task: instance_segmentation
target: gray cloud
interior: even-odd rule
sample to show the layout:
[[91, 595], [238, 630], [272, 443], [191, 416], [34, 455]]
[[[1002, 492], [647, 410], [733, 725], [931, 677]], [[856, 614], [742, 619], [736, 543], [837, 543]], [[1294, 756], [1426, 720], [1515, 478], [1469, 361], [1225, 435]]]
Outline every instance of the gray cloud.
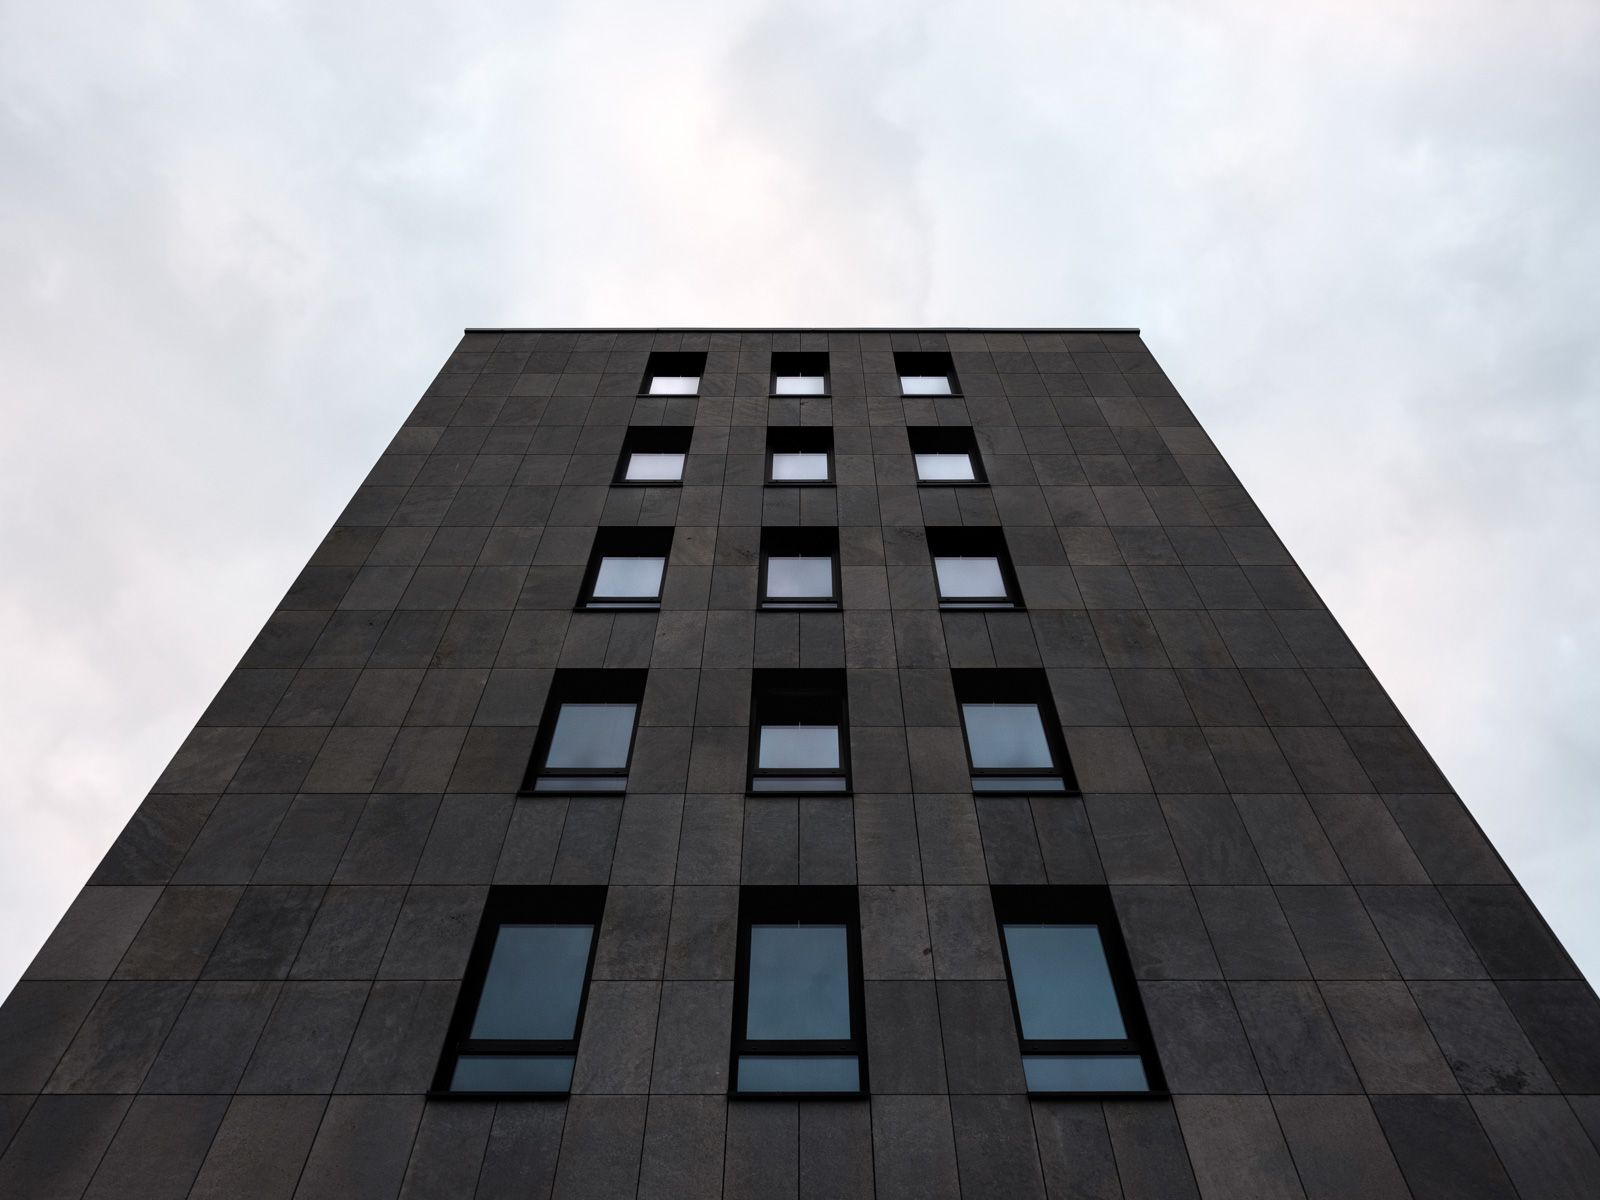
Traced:
[[1596, 722], [1600, 717], [1600, 581], [1592, 548], [1600, 504], [1594, 121], [1600, 14], [1586, 4], [1000, 4], [720, 4], [232, 6], [16, 8], [0, 14], [0, 354], [7, 435], [0, 443], [0, 612], [6, 631], [0, 704], [0, 986], [15, 977], [194, 720], [466, 323], [1137, 324], [1579, 961], [1600, 971]]

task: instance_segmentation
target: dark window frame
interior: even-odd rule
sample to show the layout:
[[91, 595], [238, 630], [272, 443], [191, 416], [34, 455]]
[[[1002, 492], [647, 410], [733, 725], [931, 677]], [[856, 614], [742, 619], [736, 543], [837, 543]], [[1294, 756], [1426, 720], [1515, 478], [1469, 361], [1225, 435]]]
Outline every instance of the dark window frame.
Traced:
[[[574, 611], [656, 611], [660, 608], [675, 530], [673, 526], [602, 526], [596, 530]], [[605, 557], [662, 557], [663, 567], [657, 593], [653, 599], [609, 600], [595, 600], [593, 593], [602, 562]]]
[[[763, 527], [761, 531], [757, 599], [758, 608], [771, 611], [839, 611], [842, 607], [842, 580], [838, 528], [831, 526], [785, 526], [781, 527]], [[832, 599], [824, 601], [768, 599], [769, 559], [775, 554], [779, 556], [828, 557], [831, 563]]]
[[[457, 1061], [461, 1055], [564, 1057], [576, 1057], [582, 1033], [606, 903], [606, 886], [494, 886], [489, 890], [429, 1094], [432, 1099], [457, 1099], [566, 1097], [571, 1088], [559, 1091], [454, 1091], [451, 1086]], [[569, 924], [593, 924], [593, 932], [572, 1038], [565, 1041], [474, 1040], [470, 1038], [500, 926], [508, 924]]]
[[[566, 668], [555, 671], [542, 713], [538, 730], [519, 794], [525, 796], [614, 796], [625, 794], [637, 739], [648, 669], [598, 668]], [[561, 706], [567, 703], [633, 703], [636, 707], [626, 763], [622, 768], [586, 768], [550, 769], [544, 765], [554, 733]], [[540, 779], [572, 779], [616, 780], [615, 788], [578, 788], [567, 790], [556, 787], [539, 788]]]
[[[862, 963], [858, 888], [849, 885], [747, 886], [740, 887], [728, 1088], [728, 1098], [745, 1100], [842, 1099], [862, 1098], [870, 1094]], [[749, 995], [751, 926], [763, 924], [843, 924], [846, 928], [851, 1037], [844, 1041], [790, 1041], [746, 1039]], [[741, 1055], [800, 1057], [856, 1056], [860, 1086], [857, 1091], [762, 1092], [737, 1090]]]
[[[945, 376], [949, 382], [951, 397], [963, 396], [951, 353], [942, 351], [895, 351], [894, 356], [897, 380], [910, 376], [914, 377]], [[902, 396], [926, 396], [939, 397], [942, 393], [907, 393], [901, 383]]]
[[[1051, 692], [1047, 672], [1037, 668], [954, 668], [951, 673], [964, 748], [968, 761], [973, 792], [982, 796], [1081, 795], [1080, 790]], [[971, 743], [962, 706], [966, 703], [1037, 704], [1047, 744], [1055, 762], [1052, 769], [1030, 768], [979, 768], [974, 765]], [[1048, 777], [1060, 778], [1061, 788], [1025, 787], [1021, 781]], [[1008, 778], [1020, 781], [1014, 789], [1004, 786]], [[993, 780], [995, 785], [979, 785], [979, 780]]]
[[[752, 677], [749, 737], [747, 764], [747, 796], [768, 798], [788, 796], [848, 798], [854, 794], [850, 747], [847, 678], [843, 668], [757, 668]], [[759, 768], [758, 763], [762, 720], [783, 715], [786, 710], [810, 712], [833, 719], [839, 731], [840, 768]], [[756, 780], [842, 779], [843, 788], [806, 787], [757, 789]]]
[[953, 480], [923, 480], [918, 476], [918, 487], [989, 487], [990, 485], [974, 430], [969, 426], [908, 426], [907, 433], [915, 471], [915, 456], [919, 454], [966, 454], [971, 464], [975, 478], [969, 481]]
[[[823, 380], [823, 390], [820, 396], [813, 394], [808, 398], [825, 398], [831, 396], [831, 360], [828, 351], [814, 352], [772, 352], [771, 359], [769, 393], [772, 398], [791, 399], [805, 399], [809, 396], [798, 394], [780, 394], [777, 390], [777, 380], [779, 376], [820, 375]], [[816, 366], [821, 370], [812, 370]]]
[[626, 474], [632, 455], [636, 453], [681, 453], [685, 455], [685, 475], [688, 467], [687, 458], [692, 442], [694, 426], [634, 426], [627, 429], [611, 483], [612, 487], [683, 487], [683, 480], [628, 480]]
[[[955, 611], [1009, 611], [1024, 610], [1026, 606], [1003, 529], [998, 526], [927, 526], [925, 531], [930, 567], [933, 571], [936, 595], [940, 609]], [[992, 557], [996, 559], [1007, 594], [1006, 598], [946, 596], [943, 592], [935, 560], [940, 557]]]
[[[837, 487], [837, 476], [833, 431], [832, 426], [768, 426], [763, 480], [766, 487]], [[826, 452], [828, 477], [824, 480], [775, 480], [773, 476], [774, 453], [820, 453]]]
[[[640, 385], [639, 396], [652, 396], [650, 389], [653, 381], [657, 376], [668, 377], [681, 377], [692, 376], [703, 382], [707, 360], [707, 352], [671, 351], [655, 351], [650, 353]], [[699, 395], [699, 384], [694, 393], [676, 393], [672, 395]], [[672, 398], [665, 395], [659, 398]]]
[[[1168, 1091], [1110, 891], [1101, 885], [997, 885], [990, 888], [996, 932], [1002, 952], [1012, 1012], [1021, 1054], [1030, 1057], [1116, 1055], [1136, 1055], [1141, 1059], [1148, 1086], [1146, 1091], [1031, 1091], [1029, 1095], [1101, 1099], [1166, 1099]], [[1009, 924], [1096, 925], [1128, 1039], [1117, 1040], [1035, 1040], [1025, 1039], [1004, 925]]]

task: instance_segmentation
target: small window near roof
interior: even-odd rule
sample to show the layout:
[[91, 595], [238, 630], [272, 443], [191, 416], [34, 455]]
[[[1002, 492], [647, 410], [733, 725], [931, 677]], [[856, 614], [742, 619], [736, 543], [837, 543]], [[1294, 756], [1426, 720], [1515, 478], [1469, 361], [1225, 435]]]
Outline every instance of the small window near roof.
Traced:
[[654, 609], [660, 606], [664, 577], [674, 533], [672, 527], [601, 527], [596, 533], [578, 607], [613, 609]]
[[779, 352], [772, 355], [772, 372], [771, 391], [774, 396], [794, 395], [805, 396], [824, 396], [829, 394], [829, 357], [826, 352], [789, 353]]
[[868, 1090], [858, 904], [854, 887], [746, 887], [741, 889], [736, 966], [730, 1092], [737, 1095], [863, 1094]]
[[759, 586], [760, 606], [769, 609], [836, 609], [840, 606], [839, 531], [834, 527], [779, 527], [762, 529]]
[[971, 771], [971, 789], [978, 793], [1019, 795], [1076, 792], [1077, 786], [1045, 675], [1042, 670], [960, 669], [952, 671]]
[[895, 352], [894, 356], [903, 396], [949, 396], [961, 394], [954, 369], [952, 356], [945, 352]]
[[613, 486], [681, 486], [687, 456], [692, 440], [693, 426], [647, 426], [628, 428], [613, 480]]
[[1022, 607], [1022, 598], [1003, 533], [999, 527], [927, 527], [926, 532], [941, 609], [1009, 609]]
[[970, 485], [987, 483], [980, 453], [971, 427], [954, 426], [908, 427], [907, 433], [920, 485]]
[[844, 671], [828, 669], [793, 670], [757, 670], [753, 679], [749, 787], [750, 794], [799, 794], [816, 793], [847, 794], [850, 790], [848, 728]]
[[705, 352], [652, 352], [649, 357], [645, 374], [641, 384], [641, 395], [697, 395], [707, 359]]
[[556, 671], [522, 789], [523, 793], [581, 795], [588, 794], [622, 794], [626, 789], [637, 718], [648, 671], [627, 669], [572, 669]]
[[788, 486], [832, 486], [835, 480], [832, 427], [768, 427], [767, 485]]
[[605, 887], [491, 887], [434, 1082], [434, 1092], [473, 1095], [563, 1095], [569, 1091], [606, 893]]
[[1102, 887], [992, 887], [992, 894], [1012, 996], [1029, 1093], [1052, 1095], [1120, 1095], [1162, 1093], [1166, 1088], [1140, 1004], [1108, 889]]

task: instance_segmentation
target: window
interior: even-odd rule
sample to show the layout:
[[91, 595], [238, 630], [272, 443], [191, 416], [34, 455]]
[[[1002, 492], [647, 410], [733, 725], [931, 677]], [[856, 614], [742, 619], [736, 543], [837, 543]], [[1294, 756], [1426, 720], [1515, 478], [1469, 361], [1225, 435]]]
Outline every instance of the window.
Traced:
[[595, 609], [657, 609], [660, 605], [665, 571], [675, 531], [670, 527], [651, 526], [647, 527], [603, 527], [597, 530], [583, 582], [578, 608]]
[[775, 396], [797, 395], [804, 396], [827, 396], [830, 392], [828, 353], [778, 353], [772, 354], [772, 371], [771, 394]]
[[738, 1095], [861, 1094], [869, 1090], [865, 1050], [858, 904], [854, 887], [743, 887], [740, 896], [730, 1091]]
[[850, 793], [849, 754], [845, 672], [831, 669], [790, 670], [758, 668], [753, 677], [749, 793], [758, 794]]
[[564, 669], [555, 672], [522, 792], [545, 794], [620, 794], [625, 792], [637, 718], [648, 672], [642, 669]]
[[762, 529], [759, 586], [760, 606], [767, 609], [838, 609], [840, 605], [839, 535], [836, 527], [784, 527]]
[[903, 394], [907, 396], [949, 396], [961, 394], [950, 354], [943, 352], [894, 352], [895, 363]]
[[605, 887], [491, 887], [433, 1085], [435, 1093], [482, 1095], [511, 1094], [564, 1094], [569, 1091], [606, 895]]
[[927, 527], [926, 534], [941, 609], [1010, 609], [1023, 607], [1021, 594], [1011, 562], [1002, 530], [997, 527], [940, 527]]
[[909, 426], [907, 432], [916, 467], [919, 484], [945, 486], [987, 484], [987, 479], [975, 437], [971, 427], [951, 426]]
[[1077, 784], [1066, 750], [1045, 672], [1037, 669], [956, 669], [951, 672], [961, 716], [969, 759], [973, 792], [989, 794], [1026, 794], [1077, 792]]
[[782, 486], [832, 486], [835, 480], [832, 427], [768, 427], [767, 484]]
[[649, 357], [640, 391], [640, 395], [698, 395], [700, 379], [704, 372], [707, 356], [705, 352], [652, 352]]
[[657, 426], [653, 427], [630, 427], [626, 434], [613, 481], [613, 486], [680, 486], [683, 479], [686, 457], [691, 445], [693, 426]]
[[1032, 1094], [1114, 1095], [1165, 1093], [1165, 1085], [1141, 1007], [1108, 888], [1024, 886], [991, 888], [1013, 1003], [1028, 1088]]

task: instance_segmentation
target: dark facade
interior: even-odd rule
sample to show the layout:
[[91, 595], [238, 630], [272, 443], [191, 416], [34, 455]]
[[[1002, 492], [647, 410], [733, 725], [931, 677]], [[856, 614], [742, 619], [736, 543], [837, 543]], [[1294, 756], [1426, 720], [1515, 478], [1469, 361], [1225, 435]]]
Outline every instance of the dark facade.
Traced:
[[[1600, 1012], [1593, 994], [1134, 331], [469, 331], [0, 1012], [0, 1196], [181, 1198], [614, 1197], [1574, 1198], [1600, 1196]], [[1091, 929], [1098, 914], [1126, 1039], [1021, 1041], [1007, 919]], [[570, 929], [595, 920], [577, 1038], [490, 1023], [485, 911], [536, 923], [554, 902]], [[815, 901], [849, 936], [851, 1002], [813, 1062], [757, 1027], [762, 928], [778, 928]], [[1034, 750], [981, 751], [978, 707], [1012, 701], [1046, 715]], [[622, 724], [621, 765], [554, 727], [564, 702]], [[756, 1078], [847, 1080], [826, 1098], [729, 1095], [741, 1069]], [[762, 742], [767, 727], [843, 728], [837, 767], [800, 742]], [[960, 455], [972, 448], [974, 479], [919, 484], [915, 453]], [[633, 564], [667, 557], [662, 580], [605, 574], [597, 545]], [[821, 395], [776, 395], [775, 369], [822, 373]], [[994, 563], [994, 574], [935, 574], [930, 554]], [[538, 1077], [565, 1096], [519, 1096], [504, 1081]], [[651, 396], [653, 375], [700, 381]], [[658, 456], [629, 479], [626, 451]], [[919, 383], [951, 368], [949, 396]]]

